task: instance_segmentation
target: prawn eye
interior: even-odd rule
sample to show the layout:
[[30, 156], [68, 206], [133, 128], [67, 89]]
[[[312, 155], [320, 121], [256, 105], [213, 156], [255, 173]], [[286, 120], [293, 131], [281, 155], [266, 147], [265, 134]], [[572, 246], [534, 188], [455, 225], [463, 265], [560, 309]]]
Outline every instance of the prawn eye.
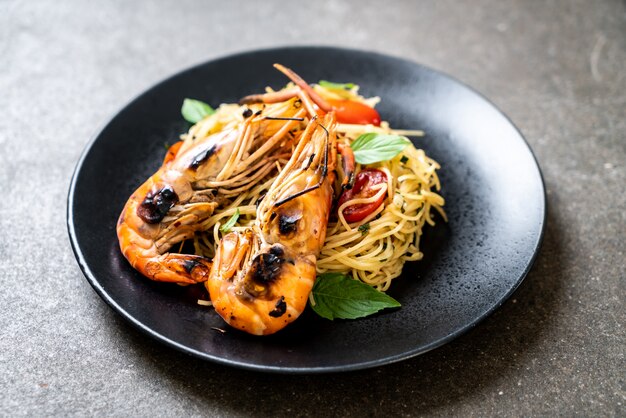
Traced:
[[282, 263], [285, 262], [283, 258], [272, 253], [263, 253], [256, 257], [253, 262], [253, 280], [258, 283], [264, 284], [273, 282], [279, 275]]
[[141, 204], [137, 208], [137, 215], [148, 224], [155, 224], [161, 222], [167, 213], [175, 204], [179, 200], [177, 195], [171, 186], [164, 186], [163, 188], [155, 192], [149, 192]]
[[[277, 210], [273, 211], [270, 217], [270, 221], [273, 225], [272, 228], [285, 238], [292, 235], [298, 231], [298, 223], [303, 217], [305, 210], [302, 202], [297, 200], [288, 201], [284, 206], [279, 207]], [[300, 230], [304, 227], [300, 224]]]

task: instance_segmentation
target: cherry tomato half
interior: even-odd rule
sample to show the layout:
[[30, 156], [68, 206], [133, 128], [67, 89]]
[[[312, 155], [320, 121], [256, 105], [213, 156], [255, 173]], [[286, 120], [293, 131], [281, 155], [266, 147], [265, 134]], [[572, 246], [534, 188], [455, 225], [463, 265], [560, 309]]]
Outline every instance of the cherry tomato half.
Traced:
[[360, 102], [348, 100], [336, 100], [330, 99], [326, 101], [336, 110], [337, 119], [340, 123], [357, 124], [371, 124], [379, 127], [381, 121], [379, 113], [375, 109]]
[[[364, 169], [357, 174], [355, 180], [353, 188], [345, 191], [341, 195], [338, 203], [338, 207], [350, 200], [360, 198], [368, 198], [374, 196], [378, 191], [371, 188], [376, 185], [387, 182], [387, 177], [384, 172], [376, 169]], [[375, 211], [385, 200], [386, 194], [384, 194], [373, 203], [350, 205], [343, 209], [343, 215], [348, 223], [359, 222]]]

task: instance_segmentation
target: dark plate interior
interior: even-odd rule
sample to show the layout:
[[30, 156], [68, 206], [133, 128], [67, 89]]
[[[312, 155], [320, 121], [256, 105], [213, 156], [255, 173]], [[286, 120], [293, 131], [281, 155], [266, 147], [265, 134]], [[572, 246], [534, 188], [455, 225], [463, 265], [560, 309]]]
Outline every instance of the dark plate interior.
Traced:
[[[485, 98], [446, 75], [401, 59], [373, 53], [345, 49], [311, 47], [272, 49], [240, 54], [202, 64], [171, 77], [145, 92], [120, 111], [94, 138], [79, 160], [68, 196], [68, 227], [73, 248], [83, 273], [100, 296], [120, 314], [149, 335], [180, 350], [208, 360], [256, 370], [303, 373], [360, 369], [405, 359], [441, 345], [468, 330], [504, 302], [525, 277], [538, 251], [545, 223], [545, 196], [540, 170], [526, 142], [510, 121]], [[427, 228], [421, 249], [426, 255], [425, 261], [406, 264], [402, 277], [396, 280], [389, 293], [403, 304], [401, 309], [354, 321], [326, 321], [307, 311], [297, 322], [275, 336], [257, 338], [230, 329], [225, 333], [216, 332], [212, 327], [228, 328], [212, 310], [197, 305], [194, 289], [150, 282], [132, 269], [120, 253], [115, 232], [116, 219], [131, 192], [157, 169], [164, 154], [164, 142], [172, 143], [189, 127], [179, 114], [183, 97], [193, 97], [215, 105], [234, 101], [247, 94], [261, 91], [265, 86], [282, 87], [287, 80], [271, 66], [275, 62], [286, 64], [311, 82], [321, 79], [356, 82], [364, 95], [381, 95], [380, 113], [393, 127], [423, 129], [427, 136], [413, 140], [443, 167], [440, 171], [449, 223], [439, 222], [435, 228]]]

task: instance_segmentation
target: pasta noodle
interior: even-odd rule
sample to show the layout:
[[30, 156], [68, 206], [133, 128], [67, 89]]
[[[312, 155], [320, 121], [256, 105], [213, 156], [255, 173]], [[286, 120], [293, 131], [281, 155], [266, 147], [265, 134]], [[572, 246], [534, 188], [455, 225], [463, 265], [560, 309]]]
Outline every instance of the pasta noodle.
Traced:
[[400, 275], [405, 261], [413, 261], [421, 259], [423, 255], [419, 249], [419, 243], [424, 223], [434, 224], [430, 209], [435, 209], [445, 218], [445, 214], [442, 208], [445, 200], [433, 190], [439, 191], [440, 186], [436, 171], [439, 167], [437, 163], [426, 156], [424, 152], [410, 145], [400, 154], [391, 160], [372, 165], [386, 172], [391, 186], [385, 185], [378, 191], [388, 194], [385, 204], [362, 221], [348, 225], [342, 213], [342, 208], [367, 201], [375, 201], [377, 196], [366, 199], [348, 201], [338, 208], [338, 220], [329, 222], [326, 241], [318, 260], [317, 268], [319, 273], [330, 272], [344, 272], [383, 291], [388, 289], [392, 280]]

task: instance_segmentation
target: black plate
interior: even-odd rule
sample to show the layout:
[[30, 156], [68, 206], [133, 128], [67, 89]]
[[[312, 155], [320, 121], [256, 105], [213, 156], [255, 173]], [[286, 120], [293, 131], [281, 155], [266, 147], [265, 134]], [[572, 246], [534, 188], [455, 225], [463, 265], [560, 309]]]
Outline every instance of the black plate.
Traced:
[[[188, 69], [154, 86], [120, 111], [91, 141], [77, 164], [68, 197], [68, 228], [75, 255], [89, 283], [110, 306], [145, 333], [177, 349], [208, 360], [244, 368], [275, 372], [302, 373], [354, 370], [382, 365], [418, 355], [448, 342], [477, 324], [505, 301], [528, 273], [539, 247], [545, 223], [545, 196], [541, 173], [531, 150], [517, 129], [497, 108], [471, 89], [441, 73], [401, 59], [368, 52], [334, 48], [300, 47], [255, 51], [219, 59]], [[244, 95], [262, 91], [265, 86], [282, 87], [287, 79], [271, 67], [275, 61], [289, 66], [310, 82], [322, 79], [359, 83], [363, 94], [383, 97], [378, 110], [393, 127], [425, 130], [426, 136], [413, 141], [442, 165], [440, 172], [449, 224], [440, 221], [435, 228], [427, 228], [422, 245], [425, 261], [406, 264], [402, 277], [396, 280], [389, 293], [401, 302], [403, 308], [356, 321], [326, 321], [307, 310], [299, 320], [276, 335], [256, 338], [231, 329], [222, 334], [211, 327], [228, 328], [212, 310], [197, 305], [193, 289], [151, 282], [134, 271], [120, 253], [115, 231], [116, 219], [131, 192], [157, 169], [164, 154], [164, 142], [172, 143], [189, 127], [179, 114], [183, 97], [199, 98], [215, 106], [223, 102], [234, 102]]]

